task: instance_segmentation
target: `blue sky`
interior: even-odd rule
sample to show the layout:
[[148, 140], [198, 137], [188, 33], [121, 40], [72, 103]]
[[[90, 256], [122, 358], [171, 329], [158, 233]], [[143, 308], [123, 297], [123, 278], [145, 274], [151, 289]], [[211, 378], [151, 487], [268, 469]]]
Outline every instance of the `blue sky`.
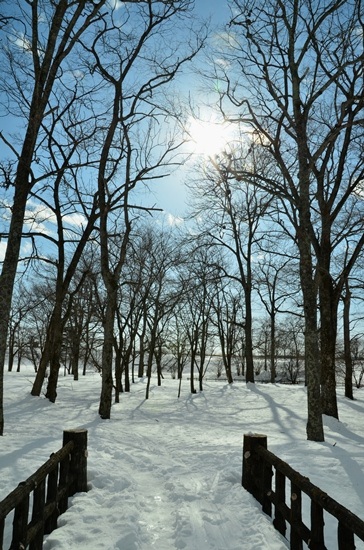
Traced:
[[[160, 181], [156, 181], [153, 185], [153, 194], [156, 200], [156, 206], [165, 210], [169, 221], [175, 216], [182, 218], [187, 209], [186, 201], [187, 197], [184, 181], [188, 176], [188, 167], [181, 167], [167, 178]], [[228, 5], [228, 0], [195, 0], [195, 8], [198, 15], [205, 20], [211, 17], [211, 37], [214, 33], [214, 29], [222, 28], [229, 18], [230, 12]], [[195, 105], [199, 105], [199, 99], [196, 90], [201, 89], [201, 82], [198, 82], [198, 76], [193, 74], [189, 73], [187, 78], [191, 79], [186, 87], [193, 97]], [[201, 94], [201, 106], [205, 98]]]
[[195, 0], [196, 9], [203, 15], [211, 15], [217, 21], [221, 21], [226, 18], [229, 12], [227, 5], [228, 4], [227, 0]]
[[[156, 181], [152, 184], [153, 190], [153, 194], [147, 202], [151, 205], [155, 203], [156, 207], [164, 209], [167, 214], [167, 220], [171, 220], [174, 217], [183, 216], [186, 210], [186, 193], [184, 183], [187, 176], [187, 168], [181, 167], [164, 180]], [[196, 12], [201, 19], [207, 19], [211, 16], [212, 24], [211, 37], [214, 33], [214, 28], [221, 26], [228, 20], [229, 15], [228, 0], [195, 0], [195, 6]], [[201, 84], [198, 80], [198, 78], [190, 69], [188, 72], [183, 93], [190, 92], [196, 105], [200, 104], [199, 92], [195, 90], [201, 90]], [[5, 122], [3, 118], [0, 125], [0, 130], [4, 129]], [[0, 143], [0, 152], [4, 151], [4, 146]], [[205, 97], [201, 94], [201, 105]]]

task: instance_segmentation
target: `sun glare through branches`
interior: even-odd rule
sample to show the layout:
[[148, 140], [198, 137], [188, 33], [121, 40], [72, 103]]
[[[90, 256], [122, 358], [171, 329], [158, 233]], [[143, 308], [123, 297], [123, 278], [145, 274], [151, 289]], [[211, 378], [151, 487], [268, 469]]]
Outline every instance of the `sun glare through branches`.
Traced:
[[213, 157], [226, 151], [230, 151], [236, 138], [235, 134], [236, 130], [233, 124], [225, 121], [219, 121], [215, 116], [204, 120], [192, 117], [191, 116], [188, 122], [187, 132], [192, 148], [194, 154], [209, 157]]

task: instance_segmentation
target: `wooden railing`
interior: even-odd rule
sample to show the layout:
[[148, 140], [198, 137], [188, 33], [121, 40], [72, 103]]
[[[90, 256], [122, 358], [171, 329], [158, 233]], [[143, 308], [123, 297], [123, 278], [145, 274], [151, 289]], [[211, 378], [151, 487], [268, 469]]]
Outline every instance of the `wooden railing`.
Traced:
[[[242, 485], [247, 490], [261, 503], [263, 511], [272, 517], [272, 507], [274, 516], [273, 523], [276, 529], [285, 537], [287, 524], [290, 524], [290, 549], [295, 550], [302, 550], [304, 541], [309, 548], [316, 550], [326, 550], [324, 530], [324, 510], [333, 516], [338, 522], [337, 542], [339, 550], [355, 550], [354, 535], [364, 541], [364, 522], [358, 517], [310, 482], [308, 478], [303, 476], [267, 449], [267, 436], [256, 434], [244, 436]], [[302, 515], [302, 492], [310, 498], [310, 528], [303, 522]], [[290, 494], [286, 496], [286, 479], [290, 481]], [[273, 475], [275, 480], [273, 490]]]
[[10, 550], [23, 550], [29, 547], [30, 550], [41, 550], [43, 546], [43, 536], [52, 532], [57, 526], [57, 517], [66, 511], [68, 506], [68, 498], [78, 492], [87, 492], [87, 430], [77, 430], [63, 431], [63, 447], [58, 451], [32, 475], [27, 480], [20, 483], [5, 499], [0, 502], [0, 548], [3, 550], [5, 525], [7, 516], [13, 511], [13, 526]]

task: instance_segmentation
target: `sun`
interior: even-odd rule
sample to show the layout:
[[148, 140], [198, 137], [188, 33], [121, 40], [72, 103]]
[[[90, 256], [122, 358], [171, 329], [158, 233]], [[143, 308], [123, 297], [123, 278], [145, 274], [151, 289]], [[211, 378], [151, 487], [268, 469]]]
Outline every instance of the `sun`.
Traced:
[[223, 121], [219, 121], [217, 118], [213, 117], [204, 120], [191, 117], [188, 122], [187, 128], [187, 132], [194, 154], [209, 157], [213, 157], [227, 150], [230, 150], [234, 139], [233, 124]]

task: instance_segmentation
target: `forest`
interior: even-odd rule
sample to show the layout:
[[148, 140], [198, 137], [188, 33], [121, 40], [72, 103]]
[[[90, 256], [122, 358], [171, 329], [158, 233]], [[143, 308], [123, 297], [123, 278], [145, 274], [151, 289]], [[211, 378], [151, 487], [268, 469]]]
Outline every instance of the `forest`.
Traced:
[[[90, 368], [99, 371], [102, 378], [98, 415], [109, 420], [113, 402], [118, 402], [136, 379], [146, 377], [146, 400], [153, 376], [162, 384], [163, 377], [188, 378], [191, 394], [202, 391], [205, 376], [234, 380], [301, 383], [307, 388], [307, 439], [324, 442], [323, 415], [339, 418], [336, 384], [344, 384], [346, 398], [353, 399], [353, 386], [361, 387], [364, 369], [362, 300], [363, 296], [364, 90], [364, 14], [361, 0], [227, 0], [227, 20], [213, 24], [193, 0], [78, 0], [0, 0], [0, 256], [0, 435], [4, 435], [4, 371], [21, 369], [22, 360], [30, 361], [35, 370], [31, 394], [56, 402], [59, 375], [72, 376], [80, 384]], [[186, 186], [188, 199], [183, 217], [171, 215], [158, 204], [157, 185]]]

